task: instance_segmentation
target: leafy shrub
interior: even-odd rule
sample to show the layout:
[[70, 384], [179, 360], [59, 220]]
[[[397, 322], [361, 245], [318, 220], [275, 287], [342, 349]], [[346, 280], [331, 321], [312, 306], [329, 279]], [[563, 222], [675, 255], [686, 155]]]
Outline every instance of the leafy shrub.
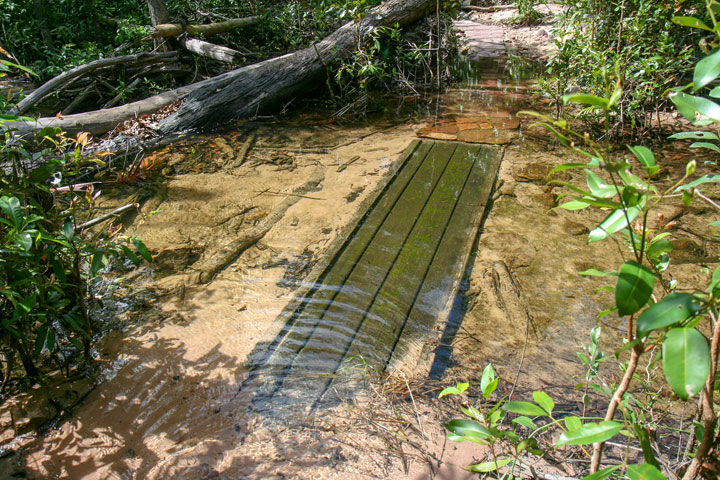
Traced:
[[[668, 106], [664, 92], [681, 81], [696, 58], [697, 53], [694, 44], [700, 37], [672, 22], [672, 18], [685, 12], [703, 11], [705, 1], [695, 0], [677, 3], [646, 0], [565, 0], [565, 9], [555, 30], [556, 42], [558, 49], [551, 61], [548, 70], [550, 78], [542, 83], [544, 90], [558, 101], [562, 95], [578, 90], [602, 96], [606, 82], [604, 66], [617, 64], [620, 77], [624, 85], [623, 96], [618, 102], [618, 115], [612, 119], [619, 130], [627, 123], [633, 130], [651, 129], [654, 114]], [[584, 119], [595, 122], [598, 117], [589, 112]]]
[[15, 357], [19, 359], [28, 377], [37, 379], [40, 374], [39, 362], [55, 361], [59, 367], [66, 367], [74, 362], [78, 353], [83, 352], [88, 357], [92, 338], [98, 330], [97, 322], [88, 312], [93, 295], [94, 280], [112, 258], [129, 259], [136, 264], [140, 264], [140, 257], [151, 260], [148, 250], [139, 239], [124, 237], [115, 229], [93, 233], [82, 224], [81, 217], [92, 214], [93, 199], [97, 196], [91, 183], [78, 188], [71, 185], [90, 168], [102, 163], [99, 158], [84, 158], [84, 149], [88, 141], [88, 134], [81, 134], [73, 140], [53, 129], [47, 129], [40, 133], [41, 151], [29, 152], [23, 143], [6, 132], [0, 150], [0, 162], [5, 173], [0, 180], [0, 310], [0, 344], [6, 365], [5, 380], [12, 374]]

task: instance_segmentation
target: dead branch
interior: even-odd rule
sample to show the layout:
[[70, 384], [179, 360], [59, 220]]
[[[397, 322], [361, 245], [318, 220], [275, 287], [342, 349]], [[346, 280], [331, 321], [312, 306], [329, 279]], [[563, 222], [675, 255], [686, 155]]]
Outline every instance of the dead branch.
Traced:
[[145, 53], [106, 58], [97, 60], [74, 68], [63, 73], [53, 78], [34, 91], [17, 104], [18, 105], [9, 112], [12, 114], [21, 114], [26, 112], [34, 105], [50, 94], [74, 81], [75, 79], [102, 68], [111, 66], [132, 64], [141, 62], [146, 63], [154, 63], [163, 62], [170, 58], [174, 59], [178, 56], [177, 52], [167, 52], [165, 53]]
[[235, 63], [241, 60], [244, 56], [241, 52], [222, 46], [214, 44], [201, 40], [193, 38], [184, 38], [179, 42], [182, 47], [192, 53], [226, 63]]
[[133, 208], [138, 208], [139, 204], [135, 203], [131, 203], [118, 208], [112, 211], [90, 220], [78, 226], [77, 229], [79, 231], [90, 227], [98, 224], [102, 222], [118, 215]]
[[260, 22], [260, 16], [250, 16], [252, 17], [237, 18], [221, 22], [202, 25], [184, 25], [180, 23], [164, 24], [156, 25], [151, 32], [151, 36], [155, 38], [176, 36], [186, 32], [191, 36], [207, 36], [230, 31], [235, 29], [253, 26]]

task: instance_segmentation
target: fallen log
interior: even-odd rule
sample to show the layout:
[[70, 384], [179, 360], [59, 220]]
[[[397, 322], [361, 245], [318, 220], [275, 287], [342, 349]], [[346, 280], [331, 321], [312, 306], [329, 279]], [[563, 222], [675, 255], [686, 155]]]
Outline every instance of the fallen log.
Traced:
[[240, 52], [226, 47], [213, 44], [202, 40], [191, 38], [184, 38], [179, 41], [180, 46], [188, 51], [204, 57], [231, 64], [240, 61], [245, 56]]
[[161, 133], [168, 133], [218, 124], [236, 118], [248, 117], [275, 109], [283, 103], [318, 84], [318, 78], [326, 72], [324, 65], [349, 55], [356, 47], [357, 35], [363, 36], [375, 28], [397, 24], [403, 26], [412, 23], [430, 12], [435, 6], [435, 0], [390, 0], [373, 9], [360, 21], [347, 23], [316, 45], [296, 52], [240, 68], [209, 80], [206, 84], [195, 88], [178, 111], [161, 121], [159, 125]]
[[517, 7], [514, 5], [497, 5], [484, 7], [478, 6], [468, 5], [464, 5], [459, 8], [464, 11], [490, 12], [494, 12], [499, 11], [513, 9]]
[[57, 118], [47, 117], [31, 121], [11, 121], [0, 125], [0, 130], [13, 129], [22, 134], [36, 131], [48, 126], [57, 127], [71, 133], [86, 131], [94, 135], [106, 133], [125, 120], [154, 112], [176, 101], [192, 95], [179, 111], [160, 122], [161, 134], [216, 124], [235, 118], [248, 117], [270, 110], [308, 89], [316, 87], [318, 76], [324, 74], [324, 65], [345, 57], [353, 51], [358, 33], [364, 34], [374, 28], [398, 24], [402, 26], [410, 24], [429, 13], [435, 5], [435, 0], [389, 0], [384, 4], [371, 10], [363, 20], [346, 24], [313, 47], [231, 71], [224, 74], [123, 106]]
[[139, 63], [147, 64], [164, 62], [177, 57], [177, 52], [168, 52], [164, 53], [144, 53], [106, 58], [84, 64], [62, 73], [48, 81], [18, 103], [16, 107], [10, 110], [10, 114], [22, 114], [26, 112], [34, 105], [39, 102], [47, 96], [68, 85], [76, 79], [96, 70], [112, 66]]
[[150, 35], [155, 38], [176, 36], [186, 32], [191, 36], [208, 36], [226, 32], [239, 28], [254, 26], [260, 22], [260, 16], [250, 16], [252, 17], [236, 18], [221, 22], [202, 25], [197, 25], [177, 23], [163, 24], [155, 25]]
[[84, 113], [54, 117], [43, 117], [36, 120], [24, 121], [11, 121], [0, 123], [0, 130], [13, 130], [22, 135], [41, 130], [46, 127], [56, 127], [66, 132], [73, 134], [84, 131], [97, 135], [107, 133], [126, 120], [138, 117], [142, 115], [153, 113], [185, 97], [199, 84], [204, 82], [193, 84], [173, 90], [126, 105]]

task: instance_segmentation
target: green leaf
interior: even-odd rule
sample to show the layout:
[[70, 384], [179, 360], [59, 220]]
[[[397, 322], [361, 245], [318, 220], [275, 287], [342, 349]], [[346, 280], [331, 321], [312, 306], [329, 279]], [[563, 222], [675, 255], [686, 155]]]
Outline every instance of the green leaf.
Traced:
[[531, 430], [535, 430], [537, 427], [534, 423], [529, 417], [525, 416], [519, 416], [512, 420], [512, 422], [520, 425]]
[[46, 345], [47, 349], [51, 352], [53, 352], [55, 348], [55, 331], [53, 328], [49, 328], [48, 334], [47, 336]]
[[485, 368], [482, 375], [481, 380], [481, 390], [485, 399], [489, 398], [492, 393], [496, 390], [498, 383], [498, 379], [495, 378], [495, 374], [491, 364], [488, 364]]
[[81, 332], [85, 337], [90, 338], [90, 336], [80, 324], [77, 315], [70, 313], [72, 314], [64, 314], [63, 317], [70, 325], [74, 330]]
[[675, 189], [675, 192], [692, 189], [700, 185], [707, 183], [720, 183], [720, 175], [707, 174], [687, 184], [681, 186]]
[[564, 422], [567, 430], [570, 431], [576, 431], [582, 428], [582, 422], [580, 418], [576, 416], [569, 416], [564, 418]]
[[596, 473], [583, 477], [583, 480], [603, 480], [611, 475], [613, 472], [622, 467], [622, 465], [616, 465], [614, 466], [608, 467], [598, 471]]
[[579, 163], [566, 163], [553, 168], [548, 174], [548, 177], [554, 174], [555, 173], [567, 170], [574, 169], [586, 168], [589, 164]]
[[16, 241], [19, 246], [24, 249], [25, 252], [29, 252], [32, 247], [32, 236], [28, 233], [22, 233], [16, 236]]
[[674, 328], [668, 332], [662, 345], [663, 357], [663, 367], [667, 381], [671, 387], [681, 399], [686, 400], [701, 391], [709, 375], [710, 363], [709, 347], [705, 338], [702, 334], [693, 328]]
[[689, 148], [702, 148], [711, 150], [720, 153], [720, 147], [712, 143], [706, 142], [695, 142], [689, 146], [691, 147]]
[[33, 356], [36, 360], [39, 357], [45, 344], [47, 338], [48, 330], [48, 325], [44, 325], [39, 328], [35, 343], [35, 347], [33, 352]]
[[563, 433], [559, 438], [556, 444], [557, 448], [564, 445], [582, 445], [605, 441], [617, 434], [623, 429], [623, 424], [613, 421], [605, 421], [600, 423], [588, 423], [584, 425], [580, 429]]
[[632, 425], [636, 437], [640, 443], [643, 453], [644, 458], [647, 463], [655, 467], [660, 467], [654, 455], [648, 430], [642, 425], [636, 423]]
[[686, 206], [690, 206], [692, 202], [693, 196], [693, 194], [689, 191], [683, 191], [681, 200]]
[[648, 463], [637, 465], [628, 465], [626, 472], [626, 475], [632, 480], [666, 480], [666, 478], [658, 468]]
[[503, 410], [521, 415], [534, 416], [547, 416], [547, 413], [539, 406], [529, 402], [521, 401], [509, 401], [502, 406]]
[[700, 89], [717, 78], [720, 73], [720, 50], [716, 50], [716, 51], [698, 61], [695, 67], [693, 78], [693, 91], [697, 92]]
[[710, 132], [698, 131], [692, 132], [683, 132], [672, 135], [667, 138], [676, 139], [683, 139], [706, 140], [720, 140], [720, 138], [715, 134]]
[[716, 86], [708, 93], [709, 96], [713, 98], [720, 98], [720, 87]]
[[692, 122], [698, 121], [697, 113], [714, 121], [720, 122], [720, 105], [708, 99], [679, 92], [670, 96], [671, 101], [673, 102], [680, 113], [687, 119]]
[[36, 77], [40, 76], [39, 75], [27, 67], [7, 61], [8, 60], [0, 60], [0, 64], [11, 66], [18, 69]]
[[453, 441], [462, 442], [467, 440], [479, 443], [483, 443], [492, 436], [489, 430], [477, 422], [472, 420], [464, 419], [457, 419], [445, 424], [444, 427], [452, 433], [447, 437]]
[[570, 211], [581, 210], [586, 208], [590, 206], [591, 204], [583, 199], [576, 199], [559, 205], [559, 208], [564, 209]]
[[644, 311], [637, 319], [637, 336], [641, 338], [654, 330], [665, 328], [679, 323], [697, 314], [701, 308], [699, 301], [693, 295], [686, 293], [670, 293], [661, 300]]
[[570, 94], [562, 96], [563, 102], [565, 104], [570, 102], [579, 103], [592, 106], [596, 106], [605, 109], [609, 108], [609, 102], [607, 99], [603, 98], [590, 94]]
[[652, 258], [656, 258], [671, 251], [672, 251], [673, 245], [672, 241], [667, 238], [661, 238], [655, 237], [648, 247], [647, 253], [648, 257]]
[[140, 265], [141, 261], [134, 252], [131, 251], [126, 245], [121, 246], [123, 252], [126, 256], [136, 267]]
[[92, 259], [90, 272], [91, 276], [95, 276], [97, 273], [103, 266], [105, 255], [104, 251], [102, 249], [98, 249], [93, 255]]
[[546, 393], [542, 391], [534, 391], [532, 395], [535, 402], [539, 405], [550, 415], [554, 409], [555, 403], [550, 396]]
[[21, 228], [23, 219], [23, 214], [21, 205], [19, 200], [15, 197], [7, 197], [5, 196], [0, 198], [0, 208], [7, 217], [11, 220], [13, 224], [17, 229]]
[[588, 243], [602, 240], [616, 232], [624, 228], [628, 225], [628, 217], [630, 222], [632, 222], [639, 215], [642, 210], [643, 205], [637, 205], [627, 209], [627, 217], [622, 209], [615, 210], [605, 218], [601, 224], [590, 232], [588, 236]]
[[654, 155], [651, 150], [646, 147], [642, 146], [628, 146], [628, 148], [643, 166], [644, 167], [650, 167], [655, 166], [656, 162]]
[[442, 390], [438, 397], [438, 398], [442, 398], [444, 396], [452, 394], [461, 394], [469, 388], [469, 383], [459, 383], [454, 387], [448, 387]]
[[152, 261], [152, 256], [149, 251], [145, 245], [140, 239], [136, 237], [132, 237], [131, 239], [137, 250], [140, 255], [147, 261], [151, 263]]
[[514, 460], [511, 458], [507, 458], [505, 459], [500, 459], [495, 462], [493, 461], [489, 462], [485, 462], [473, 465], [467, 467], [468, 470], [477, 473], [486, 473], [494, 471], [512, 462]]
[[74, 230], [73, 221], [72, 219], [68, 217], [65, 221], [63, 226], [63, 230], [65, 237], [69, 240], [73, 239], [74, 234]]
[[672, 18], [672, 22], [677, 24], [683, 26], [702, 29], [712, 32], [713, 30], [700, 20], [694, 17], [684, 16], [677, 16]]
[[615, 291], [615, 299], [619, 316], [631, 315], [640, 310], [648, 301], [653, 291], [655, 277], [652, 271], [646, 267], [641, 265], [634, 261], [629, 261], [621, 265]]
[[603, 272], [596, 269], [590, 269], [580, 272], [579, 271], [579, 275], [586, 276], [600, 276], [604, 277], [609, 276], [613, 276], [617, 277], [618, 276], [618, 272], [614, 270], [609, 272]]

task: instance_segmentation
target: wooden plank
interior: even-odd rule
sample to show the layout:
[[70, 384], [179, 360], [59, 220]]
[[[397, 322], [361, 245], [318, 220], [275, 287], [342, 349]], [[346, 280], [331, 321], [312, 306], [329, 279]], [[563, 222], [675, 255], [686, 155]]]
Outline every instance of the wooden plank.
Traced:
[[[434, 256], [430, 270], [403, 327], [397, 336], [397, 340], [385, 368], [393, 369], [408, 355], [413, 347], [419, 347], [434, 329], [445, 322], [460, 285], [475, 238], [479, 231], [481, 220], [485, 210], [501, 158], [499, 153], [495, 148], [477, 147], [469, 152], [476, 157], [474, 164], [450, 222], [443, 235], [442, 241]], [[420, 358], [416, 358], [411, 363], [417, 363]]]
[[457, 291], [496, 174], [500, 156], [497, 148], [447, 142], [422, 142], [409, 156], [404, 166], [363, 218], [302, 299], [295, 300], [281, 318], [287, 322], [255, 364], [256, 408], [274, 410], [295, 406], [305, 410], [315, 407], [335, 381], [333, 392], [344, 392], [334, 379], [344, 360], [361, 355], [369, 366], [382, 369], [397, 362], [447, 316], [449, 306]]
[[360, 327], [363, 319], [399, 254], [407, 236], [418, 220], [423, 207], [439, 181], [457, 145], [446, 143], [435, 143], [421, 166], [369, 245], [353, 268], [331, 304], [320, 319], [307, 317], [302, 320], [315, 323], [318, 327], [312, 333], [306, 344], [298, 354], [293, 363], [298, 368], [311, 371], [337, 364], [338, 356], [343, 357], [347, 347], [346, 338]]
[[[362, 355], [368, 364], [376, 368], [383, 368], [394, 347], [396, 336], [400, 334], [406, 319], [424, 282], [434, 256], [474, 163], [469, 148], [476, 149], [472, 147], [461, 146], [457, 148], [439, 184], [423, 211], [415, 227], [407, 239], [402, 252], [370, 310], [347, 355]], [[443, 269], [446, 276], [457, 273]], [[378, 339], [387, 339], [391, 342], [379, 342]]]
[[[348, 277], [352, 272], [361, 256], [365, 251], [404, 192], [422, 165], [433, 144], [423, 142], [411, 155], [406, 165], [398, 174], [358, 227], [344, 247], [337, 253], [333, 262], [318, 280], [315, 289], [307, 294], [306, 300], [298, 307], [289, 320], [278, 342], [268, 348], [277, 353], [275, 358], [265, 360], [268, 365], [273, 364], [286, 365], [305, 344], [329, 307], [338, 295], [341, 286], [346, 283]], [[280, 341], [284, 345], [279, 348]]]
[[267, 359], [294, 324], [294, 321], [309, 304], [314, 302], [313, 295], [323, 286], [323, 282], [331, 268], [346, 250], [348, 246], [348, 239], [353, 239], [361, 232], [371, 231], [373, 228], [366, 226], [374, 220], [369, 220], [378, 205], [392, 204], [392, 198], [397, 199], [405, 186], [410, 180], [431, 147], [431, 143], [414, 140], [403, 153], [399, 160], [397, 170], [389, 172], [388, 177], [380, 182], [379, 188], [364, 201], [360, 208], [361, 213], [355, 216], [350, 223], [329, 247], [326, 256], [318, 262], [308, 275], [303, 287], [299, 288], [294, 297], [283, 310], [273, 324], [271, 330], [257, 346], [250, 355], [250, 365], [261, 365], [266, 363]]

